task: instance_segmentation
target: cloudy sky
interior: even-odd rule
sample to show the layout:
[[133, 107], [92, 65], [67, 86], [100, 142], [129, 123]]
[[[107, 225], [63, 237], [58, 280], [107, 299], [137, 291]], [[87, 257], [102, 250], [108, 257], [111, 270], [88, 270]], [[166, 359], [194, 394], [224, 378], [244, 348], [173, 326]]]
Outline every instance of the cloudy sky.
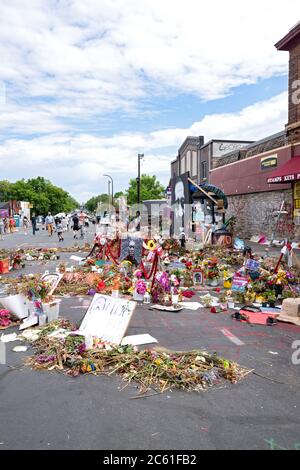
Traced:
[[102, 175], [107, 172], [113, 176], [115, 191], [126, 189], [128, 179], [137, 175], [137, 153], [145, 153], [142, 172], [157, 175], [164, 184], [168, 183], [170, 162], [176, 155], [178, 148], [187, 135], [204, 135], [206, 140], [213, 138], [256, 140], [281, 130], [287, 121], [287, 79], [288, 53], [276, 51], [274, 45], [300, 18], [299, 0], [254, 0], [247, 2], [215, 0], [0, 0], [0, 145], [1, 179], [13, 180], [41, 175], [67, 190], [81, 202], [107, 190], [107, 180]]

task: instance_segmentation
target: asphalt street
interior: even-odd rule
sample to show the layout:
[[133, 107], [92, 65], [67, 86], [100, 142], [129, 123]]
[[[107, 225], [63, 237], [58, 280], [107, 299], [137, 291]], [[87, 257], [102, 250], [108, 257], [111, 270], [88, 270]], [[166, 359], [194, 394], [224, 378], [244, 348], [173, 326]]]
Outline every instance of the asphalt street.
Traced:
[[[11, 350], [17, 343], [7, 343], [7, 363], [0, 366], [0, 449], [80, 449], [125, 450], [244, 449], [300, 449], [300, 365], [292, 365], [293, 341], [299, 339], [300, 327], [285, 323], [269, 326], [249, 325], [232, 319], [229, 312], [214, 314], [207, 309], [185, 310], [175, 313], [155, 311], [146, 305], [137, 307], [126, 334], [149, 333], [157, 339], [160, 346], [176, 350], [205, 349], [254, 370], [242, 381], [236, 384], [223, 384], [200, 393], [170, 391], [146, 398], [132, 399], [139, 393], [134, 383], [124, 388], [124, 382], [118, 377], [84, 375], [73, 378], [54, 372], [34, 371], [24, 365], [24, 358], [33, 353], [30, 349], [25, 353], [16, 353]], [[41, 229], [35, 237], [20, 232], [7, 236], [0, 242], [2, 247], [58, 246], [57, 236], [49, 237]], [[63, 297], [61, 305], [61, 316], [77, 321], [83, 317], [91, 299], [87, 297]], [[46, 269], [51, 271], [62, 259], [71, 265], [70, 253], [62, 253], [60, 261], [44, 263], [36, 261], [26, 264], [25, 272], [42, 272]], [[94, 237], [92, 228], [84, 240], [75, 241], [81, 246]], [[75, 243], [70, 232], [63, 243], [68, 247]], [[10, 333], [18, 329], [9, 329], [4, 332]]]

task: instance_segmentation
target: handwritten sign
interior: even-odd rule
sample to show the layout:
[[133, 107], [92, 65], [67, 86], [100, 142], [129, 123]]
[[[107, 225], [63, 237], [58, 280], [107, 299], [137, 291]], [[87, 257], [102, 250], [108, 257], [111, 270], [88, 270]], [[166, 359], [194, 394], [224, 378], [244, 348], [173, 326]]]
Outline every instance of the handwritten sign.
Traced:
[[59, 283], [63, 277], [63, 274], [59, 273], [47, 273], [49, 274], [44, 274], [41, 279], [46, 282], [49, 283], [50, 289], [48, 293], [50, 295], [52, 295]]
[[115, 298], [100, 294], [95, 294], [88, 310], [83, 320], [79, 330], [84, 336], [89, 335], [100, 338], [104, 341], [110, 342], [116, 344], [120, 344], [124, 336], [130, 321], [136, 305], [136, 302]]

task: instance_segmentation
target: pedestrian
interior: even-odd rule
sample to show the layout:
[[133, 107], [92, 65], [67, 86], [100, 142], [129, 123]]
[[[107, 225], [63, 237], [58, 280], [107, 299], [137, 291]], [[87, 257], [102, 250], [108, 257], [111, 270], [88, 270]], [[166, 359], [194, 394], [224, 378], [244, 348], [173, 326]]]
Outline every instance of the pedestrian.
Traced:
[[63, 227], [62, 222], [59, 218], [56, 226], [57, 235], [58, 233], [59, 242], [62, 241], [64, 241], [63, 234]]
[[4, 230], [6, 234], [10, 233], [9, 220], [7, 217], [5, 217], [4, 222]]
[[54, 218], [51, 213], [50, 211], [47, 216], [45, 221], [49, 236], [52, 236], [53, 234], [54, 222]]
[[1, 216], [0, 221], [0, 239], [3, 240], [4, 228], [4, 220]]
[[10, 232], [13, 233], [15, 232], [15, 221], [13, 217], [10, 217], [9, 222]]
[[75, 239], [79, 238], [78, 237], [78, 232], [80, 228], [79, 225], [79, 218], [77, 214], [75, 212], [75, 214], [72, 219], [73, 225], [74, 240]]
[[35, 234], [35, 233], [37, 230], [37, 219], [35, 215], [35, 213], [33, 213], [31, 219], [33, 234], [34, 236]]
[[24, 216], [23, 219], [24, 234], [27, 235], [28, 233], [29, 222], [27, 216]]
[[63, 217], [61, 222], [62, 224], [63, 232], [66, 232], [68, 228], [68, 221], [66, 217]]
[[84, 236], [85, 219], [86, 216], [85, 215], [82, 210], [79, 215], [79, 220], [80, 234], [80, 238], [83, 238]]

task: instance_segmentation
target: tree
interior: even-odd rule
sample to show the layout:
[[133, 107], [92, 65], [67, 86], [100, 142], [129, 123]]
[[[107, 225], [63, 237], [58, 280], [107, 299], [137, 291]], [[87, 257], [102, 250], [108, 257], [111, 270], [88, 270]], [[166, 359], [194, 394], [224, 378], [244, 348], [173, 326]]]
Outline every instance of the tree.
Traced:
[[5, 202], [9, 201], [12, 197], [13, 184], [6, 180], [2, 180], [1, 182], [0, 180], [0, 201]]
[[123, 196], [125, 196], [125, 193], [121, 191], [119, 191], [120, 192], [116, 192], [114, 195], [114, 198], [115, 200]]
[[72, 198], [68, 192], [54, 185], [48, 180], [42, 177], [37, 177], [37, 178], [25, 180], [26, 179], [19, 180], [14, 183], [10, 183], [7, 181], [0, 181], [0, 199], [4, 201], [13, 200], [30, 202], [33, 206], [33, 211], [37, 214], [45, 214], [50, 211], [53, 213], [62, 212], [68, 212], [77, 207], [78, 207], [78, 203]]
[[[158, 181], [155, 175], [152, 176], [143, 174], [141, 177], [140, 186], [141, 190], [140, 191], [140, 195], [141, 201], [151, 199], [162, 199], [164, 196], [165, 187]], [[129, 187], [126, 191], [127, 201], [129, 205], [138, 204], [137, 195], [137, 182], [135, 178], [132, 179], [130, 178]]]
[[84, 205], [86, 209], [87, 210], [91, 212], [95, 212], [97, 208], [98, 204], [98, 202], [102, 202], [103, 204], [107, 204], [111, 203], [111, 198], [107, 195], [109, 194], [103, 194], [96, 196], [89, 199]]

